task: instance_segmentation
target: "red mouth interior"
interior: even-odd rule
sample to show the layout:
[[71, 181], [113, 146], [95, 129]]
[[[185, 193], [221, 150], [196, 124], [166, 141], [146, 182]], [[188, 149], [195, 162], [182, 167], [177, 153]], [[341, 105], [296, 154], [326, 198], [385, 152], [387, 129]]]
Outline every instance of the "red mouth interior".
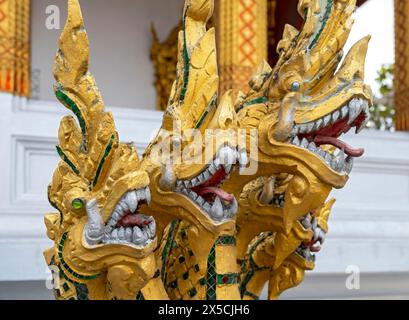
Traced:
[[209, 203], [213, 203], [216, 197], [217, 196], [226, 202], [230, 203], [234, 200], [234, 196], [229, 194], [223, 190], [217, 187], [221, 182], [226, 179], [226, 174], [225, 170], [222, 165], [221, 168], [208, 180], [202, 184], [198, 186], [192, 187], [192, 191], [201, 196], [205, 201]]
[[152, 222], [143, 215], [138, 213], [138, 208], [135, 213], [128, 211], [124, 215], [121, 220], [119, 220], [116, 226], [119, 227], [134, 227], [136, 226], [141, 227], [149, 225]]
[[314, 142], [316, 146], [327, 145], [332, 145], [345, 152], [348, 156], [355, 157], [361, 157], [364, 153], [364, 148], [354, 148], [346, 143], [338, 139], [341, 134], [346, 133], [353, 127], [358, 127], [365, 121], [366, 115], [362, 112], [355, 120], [352, 124], [348, 124], [348, 118], [344, 118], [329, 126], [313, 132], [299, 135], [300, 140], [306, 138], [310, 142]]

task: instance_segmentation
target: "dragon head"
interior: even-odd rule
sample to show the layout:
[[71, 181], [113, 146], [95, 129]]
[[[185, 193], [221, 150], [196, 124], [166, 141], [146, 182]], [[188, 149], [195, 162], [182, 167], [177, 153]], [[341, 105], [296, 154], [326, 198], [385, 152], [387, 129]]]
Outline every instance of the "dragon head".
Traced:
[[[64, 106], [75, 114], [76, 120], [71, 116], [64, 117], [60, 124], [58, 152], [61, 158], [48, 190], [49, 201], [59, 213], [47, 215], [45, 219], [49, 237], [55, 242], [55, 247], [45, 252], [48, 263], [58, 266], [61, 275], [72, 283], [80, 283], [89, 286], [88, 291], [98, 294], [108, 293], [108, 298], [135, 298], [136, 294], [153, 275], [156, 270], [153, 252], [156, 247], [156, 227], [154, 218], [139, 213], [139, 208], [150, 202], [149, 178], [147, 173], [142, 170], [135, 147], [131, 145], [119, 143], [112, 114], [105, 111], [105, 107], [92, 74], [88, 71], [89, 55], [89, 44], [82, 17], [78, 0], [70, 0], [68, 7], [68, 19], [60, 40], [54, 68], [56, 96]], [[96, 290], [90, 290], [94, 286], [103, 286]], [[122, 285], [127, 278], [130, 285]]]
[[152, 203], [150, 207], [164, 224], [175, 218], [185, 220], [197, 225], [201, 225], [209, 231], [218, 233], [221, 228], [233, 229], [237, 205], [235, 197], [221, 189], [220, 185], [239, 164], [244, 165], [248, 159], [244, 144], [240, 150], [237, 131], [239, 124], [234, 108], [232, 93], [228, 92], [217, 102], [219, 82], [215, 42], [215, 28], [207, 30], [206, 25], [213, 13], [213, 1], [187, 1], [184, 10], [183, 27], [179, 35], [179, 47], [177, 71], [177, 78], [173, 86], [167, 110], [164, 115], [161, 130], [145, 152], [143, 161], [144, 165], [151, 174]]
[[[369, 108], [372, 104], [372, 96], [370, 88], [364, 84], [364, 65], [370, 37], [367, 37], [357, 42], [343, 60], [343, 49], [353, 24], [352, 15], [355, 9], [356, 0], [300, 0], [298, 8], [305, 21], [301, 32], [290, 26], [286, 26], [282, 40], [278, 43], [279, 61], [273, 69], [264, 61], [250, 83], [251, 89], [248, 94], [241, 97], [236, 107], [240, 123], [245, 128], [254, 128], [258, 130], [258, 176], [266, 177], [287, 174], [292, 176], [283, 195], [283, 218], [285, 231], [289, 232], [293, 223], [306, 214], [318, 208], [324, 203], [332, 188], [343, 188], [347, 181], [355, 158], [363, 155], [364, 150], [350, 146], [338, 138], [355, 127], [357, 134], [364, 128], [369, 116]], [[232, 177], [226, 189], [237, 195], [249, 181], [240, 177]]]

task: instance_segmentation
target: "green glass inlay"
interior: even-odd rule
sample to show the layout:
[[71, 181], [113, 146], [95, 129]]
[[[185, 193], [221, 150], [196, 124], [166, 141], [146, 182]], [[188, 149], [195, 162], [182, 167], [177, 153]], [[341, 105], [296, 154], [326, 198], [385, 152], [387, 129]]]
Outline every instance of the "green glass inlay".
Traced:
[[196, 297], [197, 291], [197, 289], [195, 288], [193, 288], [189, 290], [189, 295], [192, 299], [195, 295]]
[[93, 181], [92, 186], [95, 187], [98, 181], [98, 179], [100, 175], [104, 164], [111, 150], [112, 150], [115, 139], [115, 134], [113, 134], [105, 150], [102, 158], [99, 164], [97, 169], [96, 174]]
[[185, 261], [185, 257], [184, 256], [180, 256], [179, 259], [179, 263], [184, 263]]
[[236, 244], [236, 240], [234, 236], [222, 236], [218, 238], [216, 242], [216, 245], [220, 245], [235, 246]]
[[169, 253], [172, 248], [172, 245], [174, 241], [175, 231], [177, 227], [179, 224], [179, 220], [172, 220], [171, 225], [167, 239], [164, 249], [162, 253], [162, 268], [161, 272], [162, 278], [163, 283], [166, 283], [166, 268], [167, 260]]
[[89, 300], [88, 294], [89, 295], [87, 286], [85, 284], [75, 283], [74, 285], [76, 290], [77, 300]]
[[194, 268], [195, 272], [199, 272], [200, 270], [200, 268], [198, 264], [195, 264]]
[[200, 285], [205, 286], [206, 284], [206, 279], [205, 278], [201, 278], [199, 281]]
[[183, 279], [186, 280], [189, 278], [189, 272], [188, 271], [183, 274]]
[[65, 292], [69, 291], [69, 287], [67, 283], [64, 283], [63, 286], [63, 288]]
[[230, 273], [228, 274], [217, 274], [217, 284], [220, 285], [225, 285], [238, 284], [239, 282], [239, 274], [235, 273]]
[[215, 245], [213, 245], [208, 258], [207, 269], [207, 274], [206, 279], [207, 289], [206, 294], [207, 300], [216, 300], [216, 289], [217, 281], [216, 268], [215, 261], [216, 257]]
[[82, 132], [83, 140], [83, 145], [85, 151], [87, 148], [87, 130], [85, 121], [83, 116], [80, 110], [74, 101], [67, 96], [62, 90], [57, 90], [56, 92], [56, 96], [59, 101], [65, 106], [73, 112], [77, 118]]
[[[63, 251], [65, 243], [66, 240], [68, 236], [68, 232], [67, 232], [65, 233], [64, 233], [60, 241], [58, 255], [60, 259], [60, 263], [64, 268], [67, 272], [68, 272], [74, 277], [80, 280], [93, 280], [99, 277], [100, 275], [101, 274], [87, 275], [81, 275], [74, 271], [65, 261], [63, 257]], [[68, 278], [61, 269], [60, 270], [64, 275], [67, 279]]]
[[169, 286], [173, 289], [174, 289], [178, 288], [178, 284], [176, 279], [175, 281], [172, 281]]
[[320, 39], [321, 35], [324, 30], [329, 18], [333, 4], [333, 0], [326, 0], [328, 1], [327, 4], [324, 15], [325, 16], [321, 19], [323, 20], [321, 26], [319, 30], [316, 34], [314, 38], [308, 48], [308, 50], [312, 50]]
[[80, 171], [77, 168], [73, 163], [63, 151], [60, 146], [56, 146], [57, 152], [62, 160], [72, 169], [75, 174], [79, 176], [80, 175]]
[[241, 111], [244, 108], [252, 105], [266, 103], [268, 100], [268, 98], [264, 96], [263, 97], [259, 97], [248, 101], [246, 102], [242, 105], [237, 108], [236, 111], [237, 112]]
[[184, 101], [187, 89], [190, 71], [190, 59], [187, 47], [186, 26], [186, 21], [187, 13], [189, 9], [189, 5], [184, 13], [183, 22], [183, 53], [184, 67], [183, 82], [183, 86], [181, 90], [180, 99], [181, 103], [182, 102]]
[[265, 239], [268, 234], [264, 234], [266, 235], [262, 237], [250, 248], [249, 255], [250, 269], [245, 276], [240, 286], [240, 292], [242, 297], [247, 290], [247, 286], [251, 280], [254, 275], [256, 271], [270, 269], [267, 267], [258, 267], [253, 258], [253, 255], [256, 249]]
[[210, 112], [216, 105], [217, 101], [217, 95], [216, 95], [214, 96], [213, 96], [210, 102], [205, 111], [199, 120], [196, 126], [195, 125], [195, 129], [199, 129]]
[[84, 204], [82, 200], [80, 199], [75, 199], [72, 201], [72, 205], [73, 209], [78, 210], [83, 208], [84, 206]]

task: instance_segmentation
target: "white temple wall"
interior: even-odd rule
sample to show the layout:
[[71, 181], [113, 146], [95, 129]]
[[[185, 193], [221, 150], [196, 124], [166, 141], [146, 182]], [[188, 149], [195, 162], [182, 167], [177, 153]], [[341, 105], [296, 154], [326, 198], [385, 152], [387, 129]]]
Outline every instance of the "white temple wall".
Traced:
[[[91, 51], [91, 71], [95, 74], [98, 85], [103, 94], [105, 102], [109, 105], [119, 105], [123, 107], [154, 110], [156, 106], [156, 95], [154, 85], [154, 69], [149, 57], [152, 38], [150, 28], [152, 22], [155, 26], [161, 40], [165, 40], [169, 33], [179, 22], [183, 7], [183, 0], [87, 0], [81, 2], [86, 27], [90, 39]], [[57, 41], [65, 23], [67, 7], [67, 0], [32, 0], [32, 61], [34, 97], [40, 100], [55, 100], [52, 88], [53, 79], [52, 72], [52, 64], [57, 48]], [[46, 8], [51, 5], [57, 6], [60, 10], [60, 30], [47, 30], [46, 25]]]

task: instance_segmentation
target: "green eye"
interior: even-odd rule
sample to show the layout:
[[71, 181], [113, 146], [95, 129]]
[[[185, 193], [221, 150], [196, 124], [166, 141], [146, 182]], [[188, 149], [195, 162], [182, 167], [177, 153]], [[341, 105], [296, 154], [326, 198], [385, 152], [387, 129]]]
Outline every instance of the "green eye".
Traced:
[[84, 206], [84, 204], [82, 200], [80, 199], [75, 199], [72, 201], [72, 205], [73, 209], [78, 210], [83, 208]]
[[299, 91], [301, 86], [299, 82], [296, 82], [292, 83], [291, 87], [291, 91], [295, 92]]

